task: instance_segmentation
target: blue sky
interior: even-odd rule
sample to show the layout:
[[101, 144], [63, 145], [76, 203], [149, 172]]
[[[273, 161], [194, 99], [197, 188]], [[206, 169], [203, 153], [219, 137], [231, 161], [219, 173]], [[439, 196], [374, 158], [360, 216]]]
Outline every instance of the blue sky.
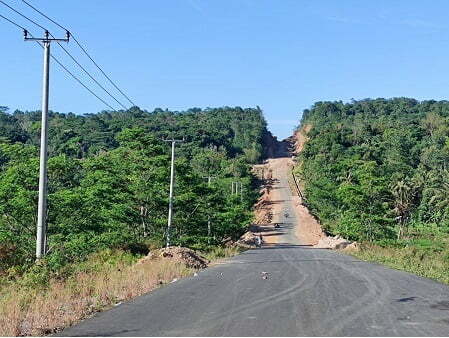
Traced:
[[[152, 110], [157, 107], [180, 110], [192, 107], [241, 106], [262, 107], [272, 132], [280, 138], [288, 137], [299, 122], [301, 111], [318, 101], [404, 96], [420, 99], [447, 99], [449, 88], [449, 1], [378, 0], [374, 1], [327, 0], [159, 0], [110, 0], [80, 1], [28, 0], [33, 4], [72, 30], [104, 69], [141, 108]], [[0, 20], [0, 41], [3, 47], [0, 56], [1, 77], [0, 86], [0, 104], [15, 109], [29, 110], [40, 109], [42, 52], [36, 45], [23, 42], [21, 32], [6, 22]], [[67, 76], [57, 65], [52, 64], [50, 108], [62, 112], [88, 113], [100, 111], [107, 108]], [[56, 35], [62, 32], [26, 7], [18, 0], [4, 0], [44, 24]], [[55, 44], [52, 52], [95, 89]], [[41, 32], [0, 5], [0, 14], [5, 15], [28, 27], [36, 36]], [[67, 47], [96, 75], [100, 76], [71, 42]]]

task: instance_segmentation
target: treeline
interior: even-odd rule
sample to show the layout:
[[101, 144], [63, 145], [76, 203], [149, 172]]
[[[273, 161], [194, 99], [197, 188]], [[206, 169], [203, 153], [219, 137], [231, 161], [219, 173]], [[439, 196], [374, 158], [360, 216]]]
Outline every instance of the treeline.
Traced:
[[424, 228], [442, 232], [449, 232], [449, 101], [419, 101], [406, 98], [389, 99], [368, 99], [349, 103], [335, 102], [318, 102], [303, 113], [301, 126], [311, 125], [312, 129], [308, 134], [309, 139], [298, 159], [300, 163], [297, 171], [304, 183], [307, 201], [313, 213], [318, 216], [327, 231], [355, 240], [380, 240], [400, 238]]
[[[159, 109], [149, 112], [134, 107], [127, 111], [80, 115], [51, 112], [49, 123], [49, 155], [48, 174], [49, 180], [47, 262], [55, 270], [69, 262], [80, 260], [93, 251], [113, 247], [134, 250], [143, 250], [150, 245], [157, 246], [163, 245], [167, 219], [170, 160], [170, 148], [163, 138], [184, 138], [185, 142], [176, 145], [176, 181], [175, 190], [173, 244], [199, 248], [219, 243], [226, 238], [238, 238], [252, 218], [250, 210], [257, 196], [256, 183], [250, 172], [250, 165], [264, 157], [262, 141], [267, 136], [266, 123], [260, 109], [247, 109], [226, 107], [214, 109], [193, 109], [183, 112], [172, 112]], [[16, 112], [9, 114], [4, 106], [0, 111], [0, 271], [11, 267], [33, 262], [36, 228], [38, 179], [38, 150], [40, 130], [40, 112]], [[242, 187], [237, 194], [231, 194], [231, 182], [240, 182]], [[211, 233], [207, 232], [210, 219]]]

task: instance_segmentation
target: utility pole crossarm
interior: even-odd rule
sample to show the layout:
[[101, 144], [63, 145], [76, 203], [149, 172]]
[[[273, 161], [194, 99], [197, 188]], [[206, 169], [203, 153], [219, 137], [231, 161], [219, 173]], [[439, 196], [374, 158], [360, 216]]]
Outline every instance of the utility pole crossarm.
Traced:
[[70, 32], [68, 31], [66, 31], [66, 37], [64, 38], [54, 38], [49, 31], [45, 31], [44, 36], [43, 38], [39, 38], [31, 37], [28, 36], [28, 31], [26, 30], [24, 30], [24, 40], [27, 41], [36, 41], [45, 43], [46, 42], [53, 42], [51, 41], [58, 42], [69, 42], [70, 38]]

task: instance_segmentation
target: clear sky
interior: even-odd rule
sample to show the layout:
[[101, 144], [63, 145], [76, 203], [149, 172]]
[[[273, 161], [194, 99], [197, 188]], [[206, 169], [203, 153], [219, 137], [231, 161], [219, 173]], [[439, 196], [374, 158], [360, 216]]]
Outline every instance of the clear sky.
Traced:
[[[447, 99], [449, 90], [449, 1], [377, 0], [221, 0], [107, 0], [83, 1], [27, 0], [71, 29], [94, 57], [120, 86], [141, 108], [152, 110], [157, 107], [179, 110], [195, 107], [239, 106], [246, 107], [261, 106], [272, 132], [280, 138], [288, 137], [299, 121], [301, 111], [319, 100], [344, 100], [381, 97], [405, 96], [420, 99]], [[42, 52], [38, 46], [23, 42], [21, 32], [0, 18], [1, 66], [0, 103], [14, 109], [31, 110], [40, 109]], [[89, 113], [100, 111], [107, 108], [72, 80], [56, 65], [52, 65], [50, 109], [62, 112]], [[17, 0], [4, 1], [48, 26], [55, 36], [63, 33]], [[0, 3], [0, 14], [5, 15], [30, 28], [35, 36], [41, 31], [15, 15]], [[52, 52], [87, 81], [55, 44]], [[72, 42], [67, 47], [99, 76]]]

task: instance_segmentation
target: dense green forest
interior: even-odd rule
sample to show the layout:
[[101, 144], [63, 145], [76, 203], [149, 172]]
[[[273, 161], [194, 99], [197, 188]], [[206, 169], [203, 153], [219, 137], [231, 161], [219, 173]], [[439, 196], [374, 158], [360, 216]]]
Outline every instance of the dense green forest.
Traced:
[[[249, 166], [263, 158], [263, 141], [270, 137], [261, 110], [225, 107], [205, 110], [195, 108], [180, 113], [158, 109], [150, 113], [135, 107], [126, 111], [80, 115], [51, 112], [49, 126], [49, 181], [47, 262], [52, 269], [57, 269], [67, 263], [82, 259], [94, 251], [106, 248], [122, 248], [139, 251], [150, 245], [162, 245], [166, 230], [170, 163], [170, 148], [163, 138], [184, 138], [186, 142], [176, 145], [176, 175], [173, 244], [198, 248], [220, 243], [223, 239], [239, 237], [251, 220], [251, 207], [257, 197], [256, 183]], [[34, 261], [35, 232], [37, 212], [38, 170], [38, 152], [40, 129], [40, 112], [8, 112], [7, 107], [0, 107], [0, 271]], [[231, 182], [242, 182], [241, 194], [231, 194]], [[208, 233], [207, 220], [211, 219], [212, 231]], [[206, 184], [208, 176], [212, 176], [211, 185]]]
[[341, 235], [353, 240], [386, 242], [397, 243], [422, 233], [449, 233], [449, 101], [419, 101], [406, 98], [389, 99], [368, 99], [349, 103], [337, 102], [318, 102], [303, 113], [301, 126], [311, 125], [312, 129], [308, 134], [309, 139], [298, 159], [300, 164], [296, 170], [303, 181], [308, 205], [328, 232]]

